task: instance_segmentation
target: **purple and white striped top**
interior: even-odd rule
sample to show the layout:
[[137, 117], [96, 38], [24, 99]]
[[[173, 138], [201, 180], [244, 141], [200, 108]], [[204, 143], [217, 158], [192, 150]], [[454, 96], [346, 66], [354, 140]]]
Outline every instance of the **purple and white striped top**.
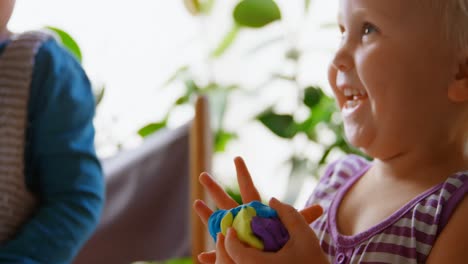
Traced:
[[320, 204], [324, 210], [323, 215], [311, 224], [321, 244], [323, 250], [332, 263], [424, 263], [432, 248], [438, 235], [447, 223], [453, 211], [468, 191], [468, 171], [457, 173], [448, 177], [446, 181], [422, 193], [395, 212], [390, 217], [366, 231], [350, 236], [346, 236], [339, 233], [336, 223], [336, 216], [339, 205], [346, 192], [370, 167], [370, 163], [362, 158], [354, 155], [350, 155], [331, 164], [327, 169], [313, 193], [307, 202], [307, 205]]

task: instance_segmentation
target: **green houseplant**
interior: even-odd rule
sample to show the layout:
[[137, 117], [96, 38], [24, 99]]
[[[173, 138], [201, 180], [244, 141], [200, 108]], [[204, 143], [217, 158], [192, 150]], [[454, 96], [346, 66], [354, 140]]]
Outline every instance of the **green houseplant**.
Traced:
[[[279, 80], [288, 84], [295, 89], [297, 106], [289, 112], [279, 111], [275, 104], [271, 104], [252, 115], [251, 122], [256, 122], [265, 127], [268, 132], [276, 136], [280, 140], [291, 142], [298, 137], [306, 137], [309, 143], [318, 147], [320, 152], [320, 160], [312, 160], [300, 149], [295, 149], [285, 163], [289, 164], [291, 169], [288, 189], [293, 190], [299, 185], [306, 174], [318, 175], [317, 171], [325, 164], [331, 152], [336, 150], [345, 153], [353, 153], [362, 154], [348, 144], [343, 135], [342, 125], [334, 100], [325, 93], [322, 88], [312, 83], [304, 84], [298, 81], [298, 71], [286, 72], [274, 72], [262, 81], [262, 85], [255, 87], [254, 91], [243, 86], [242, 82], [223, 83], [218, 81], [214, 78], [204, 82], [200, 81], [195, 70], [189, 65], [181, 65], [167, 81], [166, 85], [177, 83], [183, 84], [184, 92], [173, 102], [172, 106], [163, 119], [155, 121], [142, 127], [138, 132], [139, 136], [146, 137], [166, 127], [170, 116], [177, 108], [192, 105], [196, 96], [203, 94], [208, 96], [212, 110], [215, 154], [225, 152], [227, 146], [238, 138], [238, 131], [229, 129], [225, 127], [226, 111], [236, 106], [228, 104], [234, 93], [241, 93], [246, 96], [256, 96], [263, 89], [267, 89], [271, 83]], [[282, 18], [282, 9], [272, 0], [241, 0], [233, 7], [231, 19], [232, 26], [213, 48], [206, 55], [206, 63], [209, 65], [226, 56], [235, 44], [243, 41], [242, 36], [243, 32], [261, 31], [281, 22]], [[185, 0], [187, 9], [195, 21], [199, 22], [213, 15], [214, 7], [219, 1], [211, 0]], [[303, 57], [303, 50], [294, 46], [288, 46], [283, 51], [282, 62], [293, 65], [294, 70], [298, 68]], [[75, 41], [65, 32], [56, 28], [49, 28], [57, 33], [65, 46], [81, 60], [81, 52]], [[250, 52], [255, 53], [260, 53], [275, 44], [288, 41], [286, 36], [280, 36], [270, 40], [258, 39], [258, 44], [251, 47]], [[174, 259], [163, 262], [138, 262], [142, 263], [165, 263], [176, 264], [191, 263], [191, 259]], [[333, 134], [333, 140], [325, 141], [319, 136], [324, 130]], [[236, 200], [241, 199], [235, 187], [230, 187], [228, 191]], [[310, 6], [310, 1], [305, 0], [303, 5], [305, 14]], [[96, 93], [99, 102], [104, 94], [103, 88]], [[299, 112], [306, 113], [305, 118], [297, 118]]]
[[[303, 149], [296, 147], [288, 159], [283, 162], [291, 168], [288, 190], [291, 196], [290, 200], [306, 174], [319, 175], [318, 171], [324, 166], [330, 153], [334, 151], [362, 154], [347, 143], [343, 134], [342, 125], [334, 100], [327, 95], [320, 87], [314, 84], [303, 84], [298, 81], [298, 72], [304, 51], [293, 45], [284, 45], [283, 56], [280, 63], [292, 65], [293, 70], [286, 73], [280, 71], [271, 73], [268, 77], [261, 81], [262, 85], [254, 88], [243, 86], [241, 80], [228, 83], [217, 81], [216, 77], [205, 81], [200, 81], [194, 68], [188, 65], [182, 65], [168, 80], [166, 85], [176, 83], [183, 84], [185, 89], [162, 120], [157, 120], [145, 126], [138, 131], [141, 137], [145, 137], [167, 126], [171, 113], [179, 107], [192, 105], [196, 96], [202, 94], [208, 96], [212, 110], [214, 138], [214, 153], [221, 153], [225, 151], [227, 146], [238, 138], [238, 131], [227, 129], [225, 125], [226, 113], [237, 106], [230, 104], [230, 98], [235, 94], [241, 93], [247, 96], [257, 96], [270, 86], [274, 81], [281, 81], [292, 87], [297, 95], [295, 108], [289, 112], [279, 111], [275, 103], [266, 106], [251, 117], [251, 121], [260, 123], [271, 133], [277, 136], [278, 140], [293, 141], [298, 137], [307, 138], [309, 144], [316, 146], [321, 156], [318, 160], [313, 160], [307, 156]], [[232, 9], [230, 18], [232, 26], [213, 48], [205, 54], [205, 61], [208, 68], [220, 60], [237, 44], [242, 44], [242, 33], [259, 32], [269, 29], [272, 25], [281, 23], [282, 17], [282, 11], [274, 0], [240, 0]], [[185, 5], [195, 21], [204, 24], [216, 10], [212, 6], [222, 3], [214, 0], [185, 0]], [[288, 42], [286, 34], [281, 34], [274, 38], [266, 40], [259, 38], [258, 43], [250, 47], [249, 54], [258, 54], [275, 44]], [[333, 140], [323, 140], [320, 135], [324, 130], [332, 135]], [[310, 1], [304, 1], [303, 7], [305, 16], [310, 6]], [[235, 187], [230, 187], [231, 194], [236, 196]], [[251, 59], [256, 56], [245, 56], [247, 61]]]

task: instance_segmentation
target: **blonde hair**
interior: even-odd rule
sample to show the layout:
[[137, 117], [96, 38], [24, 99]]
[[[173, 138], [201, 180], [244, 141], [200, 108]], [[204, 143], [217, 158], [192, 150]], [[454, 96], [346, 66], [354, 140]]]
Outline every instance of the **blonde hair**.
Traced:
[[455, 42], [456, 47], [461, 51], [468, 53], [468, 0], [439, 0], [444, 2], [448, 2], [449, 6], [446, 13], [447, 19], [447, 25], [449, 34], [450, 34]]
[[444, 33], [448, 41], [453, 42], [455, 47], [457, 51], [465, 53], [468, 55], [468, 0], [418, 0], [423, 5], [435, 9], [441, 18]]

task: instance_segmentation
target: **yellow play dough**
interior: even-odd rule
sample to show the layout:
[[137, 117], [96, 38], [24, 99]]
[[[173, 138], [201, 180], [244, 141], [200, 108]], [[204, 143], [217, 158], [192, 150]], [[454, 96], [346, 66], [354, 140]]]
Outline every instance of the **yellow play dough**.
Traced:
[[251, 228], [251, 222], [253, 217], [256, 216], [256, 211], [253, 207], [247, 206], [240, 210], [233, 221], [232, 226], [237, 232], [237, 234], [240, 240], [248, 244], [253, 247], [258, 249], [263, 250], [264, 246], [261, 240], [255, 236]]
[[233, 220], [233, 216], [231, 212], [228, 212], [222, 219], [220, 225], [222, 234], [225, 235], [226, 235], [227, 231], [228, 228], [232, 226]]

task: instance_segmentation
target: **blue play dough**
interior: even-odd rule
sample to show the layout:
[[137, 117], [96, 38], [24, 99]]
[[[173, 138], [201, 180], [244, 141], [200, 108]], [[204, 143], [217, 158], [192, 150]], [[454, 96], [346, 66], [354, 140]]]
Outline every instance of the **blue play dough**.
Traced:
[[225, 215], [229, 212], [231, 212], [234, 218], [242, 208], [247, 207], [245, 206], [253, 207], [256, 211], [258, 217], [267, 218], [277, 218], [278, 216], [276, 211], [270, 207], [258, 201], [252, 201], [252, 202], [238, 206], [229, 210], [218, 210], [211, 215], [208, 221], [208, 226], [209, 232], [215, 242], [217, 239], [217, 234], [221, 232], [221, 221]]

